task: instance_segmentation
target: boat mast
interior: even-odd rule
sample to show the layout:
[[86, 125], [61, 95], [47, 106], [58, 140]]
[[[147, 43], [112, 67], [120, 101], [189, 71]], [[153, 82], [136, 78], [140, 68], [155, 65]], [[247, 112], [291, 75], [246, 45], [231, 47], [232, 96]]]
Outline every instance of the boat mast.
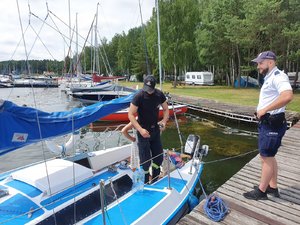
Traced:
[[158, 50], [159, 66], [159, 78], [160, 86], [160, 90], [162, 90], [162, 69], [161, 54], [160, 37], [160, 29], [159, 12], [159, 5], [158, 0], [154, 0], [156, 1], [156, 5], [157, 19], [157, 26], [158, 42]]
[[78, 66], [79, 62], [78, 45], [78, 23], [77, 16], [78, 18], [78, 13], [76, 13], [76, 62], [75, 60], [76, 64], [76, 74], [78, 78], [79, 76], [79, 72], [78, 74], [79, 68], [79, 64]]
[[[70, 4], [70, 0], [68, 0], [69, 17], [69, 32], [70, 46], [69, 48], [71, 49], [72, 42], [72, 38], [71, 25], [71, 17]], [[70, 66], [69, 70], [71, 73], [71, 81], [72, 83], [73, 71], [72, 67], [73, 61], [71, 58], [71, 51], [69, 51], [68, 55], [70, 58]]]
[[99, 60], [98, 46], [97, 33], [98, 17], [98, 12], [99, 2], [97, 5], [96, 16], [96, 20], [94, 32], [95, 32], [94, 36], [95, 40], [95, 44], [94, 48], [95, 48], [94, 52], [94, 56], [93, 71], [94, 73], [98, 68], [98, 72], [99, 76], [101, 74]]

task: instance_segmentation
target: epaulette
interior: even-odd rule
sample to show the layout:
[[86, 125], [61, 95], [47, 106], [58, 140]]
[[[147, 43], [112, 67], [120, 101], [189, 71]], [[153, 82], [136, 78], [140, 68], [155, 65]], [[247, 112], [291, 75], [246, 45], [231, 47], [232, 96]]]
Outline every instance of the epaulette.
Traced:
[[280, 73], [280, 71], [278, 70], [274, 72], [274, 75], [279, 75]]

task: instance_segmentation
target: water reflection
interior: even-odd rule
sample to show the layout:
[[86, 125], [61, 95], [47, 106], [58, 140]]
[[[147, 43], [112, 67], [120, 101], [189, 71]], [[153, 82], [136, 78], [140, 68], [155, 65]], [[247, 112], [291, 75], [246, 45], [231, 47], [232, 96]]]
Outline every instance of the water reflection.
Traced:
[[[205, 144], [209, 145], [210, 148], [208, 156], [203, 159], [206, 162], [201, 180], [207, 193], [210, 193], [214, 191], [234, 174], [238, 171], [258, 153], [254, 150], [257, 148], [257, 134], [255, 126], [251, 127], [247, 131], [244, 126], [229, 126], [234, 124], [227, 121], [223, 124], [219, 122], [213, 121], [199, 116], [191, 115], [187, 115], [186, 118], [179, 120], [180, 130], [185, 141], [189, 134], [196, 134], [201, 136], [201, 145]], [[162, 138], [164, 146], [180, 146], [177, 136], [178, 136], [175, 124], [174, 122], [169, 123], [167, 132], [163, 133]], [[248, 154], [241, 157], [229, 159], [224, 161], [217, 161], [244, 154], [249, 152], [252, 154]], [[200, 191], [200, 185], [196, 188]], [[215, 163], [208, 163], [213, 161]], [[199, 191], [198, 195], [202, 193]]]

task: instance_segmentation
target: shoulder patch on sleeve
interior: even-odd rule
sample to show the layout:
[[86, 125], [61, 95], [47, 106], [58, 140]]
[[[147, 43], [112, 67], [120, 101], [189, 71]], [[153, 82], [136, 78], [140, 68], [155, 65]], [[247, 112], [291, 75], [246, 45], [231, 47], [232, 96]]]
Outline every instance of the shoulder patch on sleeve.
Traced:
[[274, 72], [274, 75], [279, 75], [280, 73], [280, 71], [278, 70]]

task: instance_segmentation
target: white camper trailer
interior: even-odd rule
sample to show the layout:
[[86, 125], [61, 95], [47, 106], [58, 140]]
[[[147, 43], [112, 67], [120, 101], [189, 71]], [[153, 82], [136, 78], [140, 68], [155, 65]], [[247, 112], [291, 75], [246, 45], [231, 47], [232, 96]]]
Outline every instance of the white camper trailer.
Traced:
[[204, 71], [206, 72], [187, 72], [185, 75], [185, 82], [186, 84], [197, 85], [214, 85], [214, 76], [212, 72], [210, 72]]

